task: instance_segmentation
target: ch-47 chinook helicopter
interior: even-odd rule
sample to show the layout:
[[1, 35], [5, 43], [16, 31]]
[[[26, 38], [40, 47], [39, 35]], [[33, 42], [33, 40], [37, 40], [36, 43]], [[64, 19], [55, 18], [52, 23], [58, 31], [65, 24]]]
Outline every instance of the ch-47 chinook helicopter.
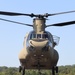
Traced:
[[28, 16], [34, 18], [32, 17], [36, 17], [33, 19], [33, 25], [27, 24], [22, 23], [9, 20], [1, 18], [0, 19], [1, 20], [11, 22], [20, 24], [29, 26], [33, 27], [33, 31], [30, 32], [25, 36], [23, 45], [24, 45], [23, 49], [21, 50], [19, 54], [19, 58], [21, 65], [19, 68], [19, 72], [22, 72], [22, 75], [26, 74], [25, 73], [25, 69], [38, 69], [40, 74], [40, 70], [43, 69], [48, 69], [52, 70], [52, 75], [54, 75], [59, 72], [58, 71], [57, 63], [59, 58], [59, 54], [58, 53], [55, 49], [54, 47], [59, 43], [55, 42], [60, 38], [58, 37], [54, 38], [54, 36], [49, 32], [45, 30], [45, 28], [53, 26], [64, 26], [68, 25], [75, 24], [75, 21], [72, 21], [60, 23], [50, 25], [46, 25], [46, 23], [47, 17], [56, 15], [70, 13], [75, 12], [75, 11], [71, 11], [58, 13], [51, 14], [45, 13], [47, 14], [32, 14], [34, 13], [30, 14], [26, 14], [20, 13], [10, 12], [0, 11], [0, 15], [16, 16]]

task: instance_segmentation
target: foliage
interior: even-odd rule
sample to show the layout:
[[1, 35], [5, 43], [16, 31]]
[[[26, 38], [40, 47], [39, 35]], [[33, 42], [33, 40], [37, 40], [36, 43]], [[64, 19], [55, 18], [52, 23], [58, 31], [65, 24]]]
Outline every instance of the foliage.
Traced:
[[[75, 75], [75, 65], [67, 65], [65, 66], [59, 66], [59, 75]], [[2, 66], [0, 68], [0, 75], [20, 75], [22, 74], [18, 72], [18, 68], [14, 67], [10, 67]], [[38, 70], [26, 70], [26, 75], [39, 75]], [[42, 74], [43, 75], [51, 75], [51, 71], [49, 70], [41, 70]]]

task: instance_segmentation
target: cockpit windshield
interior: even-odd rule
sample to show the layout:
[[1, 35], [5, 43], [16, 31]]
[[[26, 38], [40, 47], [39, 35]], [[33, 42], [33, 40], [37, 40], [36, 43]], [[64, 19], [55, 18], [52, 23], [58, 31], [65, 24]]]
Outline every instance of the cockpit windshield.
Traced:
[[54, 43], [53, 38], [53, 37], [51, 33], [46, 31], [47, 32], [41, 33], [38, 34], [33, 31], [30, 33], [29, 34], [27, 40], [38, 40], [38, 39], [43, 41], [44, 40], [48, 40], [50, 46], [53, 47], [53, 41]]
[[30, 39], [37, 39], [35, 38], [39, 39], [37, 38], [42, 39], [48, 39], [48, 34], [44, 33], [45, 34], [37, 34], [33, 33], [32, 35], [31, 33]]

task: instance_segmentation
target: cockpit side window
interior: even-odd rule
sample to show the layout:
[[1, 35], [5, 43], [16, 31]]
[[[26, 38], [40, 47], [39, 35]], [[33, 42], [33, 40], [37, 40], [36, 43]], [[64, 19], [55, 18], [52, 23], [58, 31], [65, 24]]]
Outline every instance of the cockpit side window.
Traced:
[[36, 38], [36, 34], [31, 34], [30, 37], [30, 39]]
[[53, 38], [51, 34], [49, 34], [49, 40], [52, 44], [53, 41]]
[[44, 34], [45, 39], [48, 39], [48, 34]]

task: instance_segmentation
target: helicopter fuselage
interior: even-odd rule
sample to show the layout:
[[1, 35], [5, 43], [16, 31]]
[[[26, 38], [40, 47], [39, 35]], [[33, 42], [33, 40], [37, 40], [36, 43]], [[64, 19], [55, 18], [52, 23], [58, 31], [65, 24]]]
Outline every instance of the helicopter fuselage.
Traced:
[[60, 27], [69, 25], [74, 24], [75, 24], [75, 21], [70, 21], [66, 22], [58, 23], [47, 25], [46, 22], [47, 18], [50, 16], [58, 15], [63, 14], [75, 12], [75, 10], [73, 11], [64, 12], [49, 14], [48, 13], [42, 14], [35, 14], [31, 13], [31, 14], [20, 13], [12, 12], [0, 11], [0, 15], [15, 16], [28, 16], [34, 18], [33, 20], [33, 24], [31, 25], [32, 24], [27, 24], [18, 22], [5, 19], [1, 18], [0, 19], [1, 20], [5, 21], [19, 24], [28, 26], [33, 27], [33, 31], [26, 35], [24, 41], [23, 45], [24, 45], [23, 49], [20, 51], [19, 58], [21, 65], [20, 67], [19, 65], [19, 71], [20, 73], [22, 69], [22, 75], [25, 75], [25, 69], [38, 69], [40, 72], [40, 69], [51, 69], [52, 71], [52, 75], [55, 75], [55, 73], [58, 73], [58, 67], [56, 66], [59, 58], [58, 52], [56, 51], [54, 47], [56, 46], [58, 41], [55, 39], [54, 39], [53, 35], [49, 32], [45, 31], [45, 28], [53, 26], [58, 26]]
[[54, 44], [53, 36], [51, 35], [52, 34], [46, 31], [45, 32], [41, 34], [37, 34], [33, 31], [28, 34], [26, 36], [24, 40], [23, 46], [24, 44], [24, 46], [19, 55], [19, 59], [22, 66], [25, 66], [25, 69], [38, 69], [40, 65], [40, 69], [52, 69], [52, 67], [57, 65], [57, 62], [59, 58], [59, 56], [57, 52], [54, 48], [53, 44]]

